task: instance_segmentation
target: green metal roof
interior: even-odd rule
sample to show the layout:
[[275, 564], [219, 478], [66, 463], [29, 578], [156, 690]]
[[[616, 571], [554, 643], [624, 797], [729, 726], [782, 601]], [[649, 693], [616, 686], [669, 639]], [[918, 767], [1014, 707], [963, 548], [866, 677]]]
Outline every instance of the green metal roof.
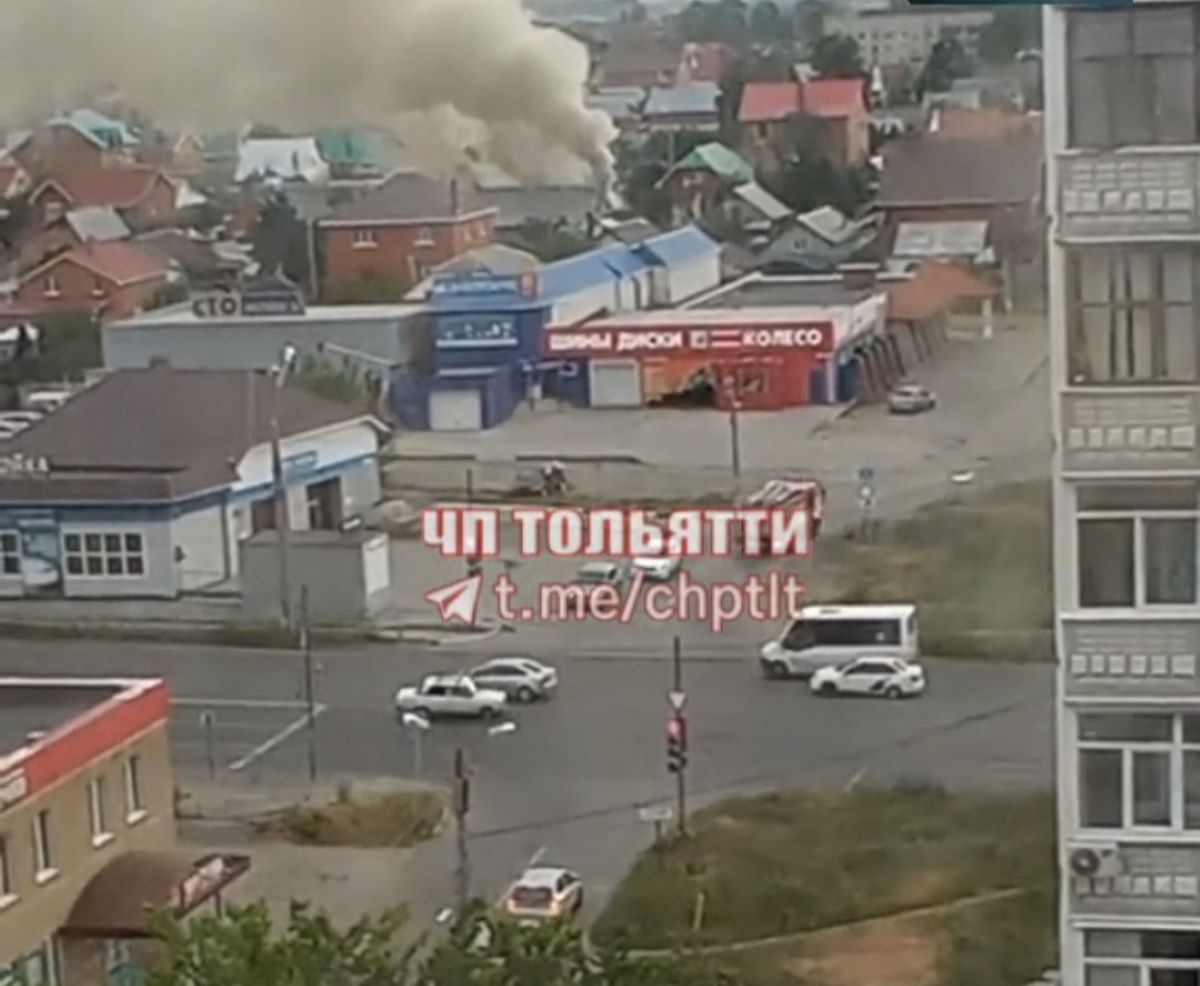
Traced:
[[754, 181], [755, 175], [753, 167], [739, 155], [719, 142], [710, 142], [698, 146], [671, 167], [670, 173], [682, 170], [701, 170], [713, 172], [725, 180], [739, 184]]

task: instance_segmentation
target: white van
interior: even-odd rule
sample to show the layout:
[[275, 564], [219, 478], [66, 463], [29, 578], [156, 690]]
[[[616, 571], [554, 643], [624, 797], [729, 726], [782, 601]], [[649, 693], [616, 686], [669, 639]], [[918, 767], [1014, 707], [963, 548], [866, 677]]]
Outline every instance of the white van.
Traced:
[[779, 637], [763, 646], [760, 653], [760, 664], [765, 675], [772, 678], [796, 677], [807, 678], [820, 667], [839, 664], [866, 654], [915, 660], [920, 654], [916, 607], [912, 604], [881, 604], [872, 605], [812, 606], [803, 608], [797, 618], [787, 625]]

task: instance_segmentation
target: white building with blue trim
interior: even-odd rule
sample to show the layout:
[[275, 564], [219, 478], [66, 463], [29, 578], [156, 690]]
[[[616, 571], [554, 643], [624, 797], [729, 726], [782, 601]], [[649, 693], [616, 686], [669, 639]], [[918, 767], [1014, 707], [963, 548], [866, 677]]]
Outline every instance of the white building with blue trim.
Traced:
[[345, 529], [380, 500], [378, 452], [384, 426], [372, 416], [291, 385], [277, 389], [271, 377], [261, 372], [180, 370], [157, 366], [112, 372], [34, 426], [0, 446], [0, 597], [59, 598], [176, 598], [187, 592], [237, 590], [240, 541], [274, 527], [271, 440], [273, 416], [278, 415], [289, 528], [296, 531]]

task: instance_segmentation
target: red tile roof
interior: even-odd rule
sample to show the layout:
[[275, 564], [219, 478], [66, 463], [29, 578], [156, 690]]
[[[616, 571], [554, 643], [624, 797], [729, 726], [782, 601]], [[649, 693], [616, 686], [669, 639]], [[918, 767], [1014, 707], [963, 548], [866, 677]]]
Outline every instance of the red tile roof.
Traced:
[[813, 116], [828, 118], [837, 118], [853, 116], [865, 112], [862, 80], [855, 78], [818, 78], [801, 84], [801, 107], [804, 112]]
[[980, 300], [998, 295], [998, 287], [977, 274], [957, 264], [934, 260], [930, 260], [919, 266], [911, 278], [888, 289], [889, 319], [913, 322], [929, 319], [948, 311], [958, 302], [964, 300]]
[[166, 178], [155, 168], [139, 166], [118, 167], [114, 166], [77, 169], [54, 174], [42, 185], [52, 184], [60, 188], [74, 206], [107, 205], [120, 208], [135, 205], [150, 193], [157, 181]]
[[166, 275], [170, 269], [168, 262], [163, 258], [126, 241], [108, 241], [81, 245], [58, 255], [25, 275], [22, 281], [28, 281], [63, 263], [70, 263], [83, 268], [101, 278], [119, 286], [137, 283]]
[[799, 83], [793, 82], [751, 82], [744, 85], [738, 117], [740, 123], [757, 123], [783, 120], [798, 113], [801, 108], [801, 91]]

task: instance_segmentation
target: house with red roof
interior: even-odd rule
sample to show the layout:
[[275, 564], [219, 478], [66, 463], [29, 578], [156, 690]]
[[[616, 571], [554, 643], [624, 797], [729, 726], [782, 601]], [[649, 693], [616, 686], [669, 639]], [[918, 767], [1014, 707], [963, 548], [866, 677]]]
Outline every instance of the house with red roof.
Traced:
[[169, 283], [172, 270], [167, 260], [128, 241], [114, 240], [105, 242], [89, 241], [58, 254], [21, 276], [12, 300], [0, 314], [33, 318], [48, 314], [68, 312], [92, 312], [105, 321], [130, 316], [144, 309], [152, 297]]
[[105, 206], [116, 209], [131, 226], [142, 228], [161, 225], [172, 217], [175, 211], [176, 188], [159, 169], [137, 165], [107, 167], [90, 166], [59, 171], [46, 178], [35, 188], [30, 197], [30, 205], [44, 226], [55, 223], [68, 211], [84, 207]]
[[794, 152], [800, 140], [815, 140], [823, 155], [842, 166], [863, 164], [869, 156], [869, 113], [864, 94], [864, 82], [857, 78], [816, 78], [803, 81], [754, 82], [744, 85], [738, 116], [746, 152], [762, 167], [776, 166]]

